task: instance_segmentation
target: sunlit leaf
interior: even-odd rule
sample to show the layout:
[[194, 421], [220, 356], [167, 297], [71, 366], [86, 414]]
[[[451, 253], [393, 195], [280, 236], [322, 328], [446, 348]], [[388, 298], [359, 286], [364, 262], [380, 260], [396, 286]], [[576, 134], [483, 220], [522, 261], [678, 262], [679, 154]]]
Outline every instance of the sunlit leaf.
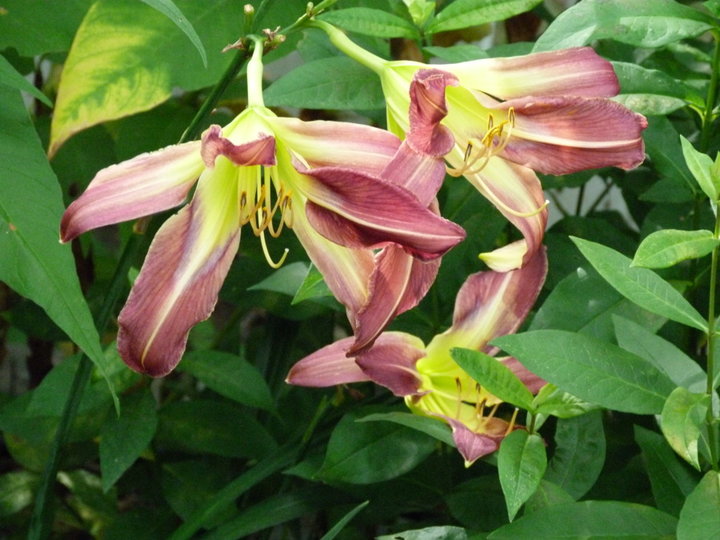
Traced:
[[686, 164], [700, 187], [707, 197], [713, 202], [717, 202], [720, 197], [720, 193], [718, 189], [718, 183], [720, 183], [720, 178], [713, 178], [712, 174], [713, 166], [713, 161], [708, 155], [698, 151], [693, 146], [682, 134], [680, 137], [683, 154]]
[[699, 442], [704, 421], [710, 399], [707, 394], [694, 394], [682, 387], [678, 387], [668, 397], [662, 412], [661, 421], [662, 431], [670, 445], [678, 454], [695, 468], [700, 470], [698, 458]]
[[700, 258], [708, 254], [720, 244], [720, 240], [715, 238], [710, 230], [681, 231], [683, 230], [663, 229], [650, 234], [640, 244], [632, 261], [632, 266], [648, 268], [666, 268], [684, 260]]
[[524, 12], [528, 11], [543, 0], [457, 0], [448, 5], [433, 18], [426, 29], [426, 33], [435, 33], [469, 27], [497, 21], [501, 21]]
[[511, 522], [520, 508], [536, 490], [545, 472], [547, 464], [544, 442], [538, 434], [531, 434], [523, 430], [516, 430], [509, 434], [501, 443], [498, 456], [498, 472], [507, 507], [508, 515]]
[[162, 13], [172, 21], [188, 38], [195, 47], [200, 55], [204, 66], [207, 67], [207, 54], [200, 38], [192, 25], [174, 3], [172, 0], [140, 0]]
[[411, 23], [402, 18], [382, 10], [362, 7], [357, 7], [326, 12], [318, 18], [351, 32], [384, 38], [403, 37], [409, 39], [419, 39], [419, 32]]
[[712, 470], [707, 472], [700, 482], [688, 497], [681, 511], [677, 531], [677, 540], [694, 540], [700, 538], [717, 538], [720, 534], [720, 485], [720, 472]]

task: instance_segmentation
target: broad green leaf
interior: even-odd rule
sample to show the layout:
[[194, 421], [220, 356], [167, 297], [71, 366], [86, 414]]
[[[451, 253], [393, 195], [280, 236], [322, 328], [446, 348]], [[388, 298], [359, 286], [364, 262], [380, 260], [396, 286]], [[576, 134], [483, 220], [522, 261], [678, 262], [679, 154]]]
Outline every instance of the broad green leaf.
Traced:
[[6, 473], [0, 476], [0, 519], [1, 519], [19, 512], [32, 504], [35, 492], [40, 481], [39, 475], [29, 471], [19, 470]]
[[696, 361], [688, 356], [672, 343], [656, 335], [644, 327], [630, 320], [620, 317], [614, 317], [615, 333], [618, 343], [622, 348], [647, 360], [664, 373], [678, 386], [682, 386], [692, 391], [702, 392], [706, 386], [706, 374]]
[[[477, 476], [453, 486], [450, 493], [446, 494], [444, 499], [453, 517], [461, 524], [468, 529], [489, 531], [507, 523], [507, 509], [497, 473], [493, 472], [488, 475]], [[483, 511], [478, 513], [478, 501], [482, 501]]]
[[424, 433], [452, 447], [456, 446], [450, 429], [445, 423], [437, 419], [421, 416], [415, 414], [403, 412], [391, 412], [387, 413], [377, 413], [364, 416], [356, 421], [360, 422], [381, 421], [393, 422]]
[[84, 15], [94, 0], [63, 0], [62, 5], [48, 6], [47, 0], [3, 0], [1, 7], [5, 10], [0, 15], [0, 50], [10, 47], [15, 48], [20, 55], [31, 57], [53, 52], [63, 52], [69, 49], [76, 31]]
[[611, 39], [639, 47], [654, 48], [702, 34], [714, 26], [712, 18], [698, 10], [680, 4], [673, 0], [634, 0], [630, 2], [623, 0], [583, 0], [559, 15], [537, 41], [534, 48], [535, 52], [582, 46], [599, 39]]
[[108, 522], [117, 519], [118, 509], [117, 493], [115, 487], [106, 493], [102, 491], [101, 480], [97, 475], [82, 469], [70, 471], [60, 471], [57, 475], [57, 481], [68, 489], [70, 495], [66, 500], [69, 507], [78, 515], [82, 515], [89, 523]]
[[450, 47], [429, 46], [423, 48], [425, 52], [446, 62], [454, 63], [475, 60], [488, 57], [487, 52], [483, 49], [476, 45], [470, 44], [457, 44]]
[[620, 411], [641, 414], [656, 414], [660, 413], [667, 397], [675, 387], [666, 375], [645, 360], [614, 345], [579, 334], [556, 330], [539, 330], [524, 333], [504, 336], [496, 339], [492, 342], [516, 358], [527, 368], [542, 378], [587, 401]]
[[[643, 134], [647, 152], [653, 165], [664, 179], [677, 185], [676, 191], [683, 190], [689, 192], [691, 196], [677, 201], [692, 200], [692, 195], [697, 192], [697, 184], [687, 166], [681, 148], [677, 143], [679, 135], [675, 127], [665, 116], [660, 117], [652, 117], [648, 119], [648, 127]], [[645, 200], [645, 194], [641, 197]]]
[[197, 50], [201, 57], [204, 67], [207, 67], [207, 54], [200, 38], [192, 25], [187, 19], [182, 12], [171, 0], [140, 0], [162, 13], [172, 21], [188, 38]]
[[430, 22], [426, 30], [429, 34], [481, 25], [487, 23], [504, 20], [511, 17], [530, 10], [542, 1], [540, 0], [456, 0], [443, 9]]
[[104, 492], [108, 491], [122, 475], [148, 447], [154, 436], [157, 426], [156, 402], [149, 390], [141, 393], [134, 393], [121, 400], [120, 416], [113, 415], [103, 424], [100, 434], [99, 452], [102, 475], [102, 487]]
[[533, 409], [536, 414], [548, 416], [551, 415], [560, 418], [570, 418], [582, 415], [598, 408], [596, 404], [589, 403], [559, 389], [554, 385], [549, 383], [542, 387], [533, 400]]
[[712, 470], [707, 472], [687, 499], [680, 514], [677, 531], [677, 540], [691, 540], [716, 538], [720, 537], [720, 474], [716, 471]]
[[454, 526], [434, 526], [421, 529], [416, 529], [388, 535], [377, 536], [375, 540], [436, 540], [440, 539], [445, 540], [467, 540], [468, 537], [466, 531], [462, 528]]
[[206, 351], [192, 351], [186, 354], [177, 369], [191, 374], [208, 387], [223, 396], [248, 406], [270, 410], [274, 408], [273, 399], [269, 388], [263, 377], [257, 368], [239, 356], [220, 351], [210, 350]]
[[333, 540], [357, 514], [361, 511], [371, 502], [367, 500], [359, 504], [346, 514], [325, 534], [319, 540]]
[[635, 267], [654, 268], [666, 268], [674, 265], [684, 260], [700, 258], [708, 254], [720, 244], [720, 240], [713, 237], [713, 233], [708, 230], [701, 230], [687, 231], [671, 229], [655, 231], [643, 239], [636, 252], [631, 264]]
[[406, 6], [411, 17], [415, 25], [420, 28], [424, 26], [427, 21], [433, 14], [436, 6], [434, 0], [403, 0], [403, 2]]
[[308, 273], [308, 264], [299, 261], [282, 266], [267, 277], [261, 281], [249, 287], [248, 290], [264, 290], [276, 292], [290, 296], [294, 296]]
[[650, 482], [653, 495], [658, 509], [676, 516], [678, 516], [687, 496], [696, 485], [697, 480], [685, 463], [680, 461], [672, 450], [663, 436], [636, 425], [634, 429], [635, 440], [640, 447]]
[[503, 401], [527, 410], [532, 409], [533, 395], [528, 389], [512, 371], [496, 359], [479, 351], [455, 348], [451, 350], [453, 360], [478, 383], [489, 392]]
[[587, 414], [572, 418], [559, 420], [555, 432], [555, 451], [549, 462], [545, 479], [559, 486], [575, 499], [579, 499], [593, 486], [600, 474], [605, 462], [605, 437], [601, 411], [594, 411]]
[[699, 471], [700, 469], [698, 458], [698, 445], [701, 435], [702, 429], [710, 399], [707, 394], [695, 394], [682, 387], [678, 387], [668, 397], [662, 412], [661, 421], [661, 429], [670, 446], [684, 459]]
[[267, 106], [289, 106], [314, 109], [380, 109], [386, 107], [379, 79], [373, 72], [349, 58], [341, 56], [319, 59], [302, 65], [275, 81], [264, 93], [264, 100]]
[[683, 83], [659, 70], [645, 68], [636, 64], [621, 62], [613, 62], [613, 68], [620, 83], [620, 94], [613, 99], [637, 112], [647, 115], [665, 115], [686, 105], [686, 96], [691, 92]]
[[63, 210], [62, 196], [55, 175], [49, 165], [39, 139], [17, 90], [0, 85], [0, 160], [5, 170], [0, 179], [0, 279], [19, 294], [28, 298], [43, 308], [48, 315], [93, 361], [107, 378], [102, 366], [103, 356], [98, 334], [81, 290], [70, 246], [58, 243], [59, 225]]
[[542, 510], [550, 506], [558, 504], [565, 504], [574, 502], [573, 497], [560, 487], [544, 478], [541, 481], [537, 489], [525, 504], [525, 513], [527, 514]]
[[0, 55], [0, 83], [5, 85], [25, 92], [38, 99], [47, 106], [52, 107], [53, 105], [49, 98], [43, 94], [40, 90], [31, 84], [28, 80], [15, 70], [15, 68], [6, 60], [4, 56]]
[[606, 341], [612, 341], [614, 337], [613, 316], [618, 315], [654, 329], [659, 329], [667, 320], [642, 309], [624, 297], [614, 289], [593, 269], [578, 268], [555, 286], [532, 320], [529, 329], [561, 329], [585, 334]]
[[154, 444], [161, 449], [199, 454], [208, 454], [229, 457], [244, 457], [259, 458], [271, 452], [276, 446], [275, 442], [263, 426], [255, 419], [238, 406], [226, 400], [190, 400], [170, 403], [159, 411], [159, 424]]
[[318, 18], [351, 32], [383, 38], [390, 38], [401, 37], [409, 39], [419, 39], [418, 29], [409, 22], [402, 18], [382, 10], [362, 7], [356, 7], [326, 12]]
[[506, 502], [509, 520], [512, 521], [521, 507], [535, 491], [538, 487], [547, 467], [547, 458], [543, 440], [539, 435], [522, 430], [516, 430], [504, 438], [500, 446], [498, 457], [498, 473]]
[[720, 197], [720, 193], [717, 184], [720, 183], [720, 179], [714, 178], [711, 173], [713, 169], [713, 161], [707, 154], [697, 151], [689, 141], [681, 134], [680, 138], [684, 158], [688, 168], [702, 190], [712, 202], [717, 202]]
[[197, 31], [211, 54], [205, 69], [192, 43], [181, 33], [170, 19], [154, 9], [135, 0], [98, 0], [88, 11], [76, 34], [62, 73], [52, 124], [50, 154], [54, 154], [62, 143], [75, 133], [92, 125], [126, 116], [152, 108], [169, 98], [174, 87], [192, 90], [213, 84], [231, 60], [231, 56], [218, 53], [226, 45], [237, 39], [237, 21], [242, 20], [241, 5], [231, 0], [219, 0], [215, 2], [195, 2], [191, 0], [176, 0], [177, 5]]
[[433, 451], [435, 444], [433, 439], [420, 432], [393, 423], [377, 422], [357, 422], [355, 415], [346, 415], [335, 428], [328, 443], [324, 462], [318, 476], [321, 480], [361, 484], [368, 484], [391, 479], [408, 472], [424, 460]]
[[498, 529], [487, 536], [488, 540], [516, 540], [522, 538], [543, 539], [574, 538], [581, 539], [654, 538], [673, 538], [677, 521], [674, 517], [648, 506], [632, 503], [613, 501], [586, 501], [566, 504], [553, 505], [537, 512], [526, 515], [512, 523]]
[[720, 0], [706, 0], [703, 4], [712, 14], [716, 16], [720, 16]]
[[575, 237], [570, 237], [576, 246], [593, 266], [618, 292], [644, 309], [705, 332], [707, 331], [707, 323], [702, 317], [677, 290], [650, 269], [631, 267], [631, 260], [612, 249], [602, 245]]
[[325, 305], [331, 305], [341, 310], [341, 305], [335, 300], [333, 295], [320, 272], [312, 263], [308, 268], [307, 272], [302, 282], [296, 291], [291, 303], [291, 306], [306, 300], [311, 300], [320, 301]]

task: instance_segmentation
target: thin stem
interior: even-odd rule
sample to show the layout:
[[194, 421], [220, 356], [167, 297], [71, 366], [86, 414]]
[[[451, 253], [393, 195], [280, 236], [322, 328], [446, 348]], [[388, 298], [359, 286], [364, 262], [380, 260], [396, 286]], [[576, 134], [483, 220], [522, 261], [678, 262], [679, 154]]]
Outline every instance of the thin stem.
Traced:
[[712, 34], [715, 40], [715, 48], [711, 66], [711, 76], [707, 94], [704, 114], [702, 120], [702, 124], [699, 145], [700, 152], [707, 152], [712, 132], [713, 117], [713, 113], [718, 96], [718, 81], [720, 65], [720, 38], [717, 33], [713, 32]]
[[263, 49], [263, 39], [257, 36], [249, 36], [254, 44], [251, 57], [248, 63], [246, 72], [248, 99], [248, 105], [251, 107], [255, 106], [264, 107], [262, 82], [263, 78], [263, 65], [262, 61]]
[[[708, 395], [712, 397], [714, 390], [715, 352], [715, 342], [716, 338], [715, 325], [715, 309], [717, 282], [717, 277], [718, 257], [720, 248], [716, 247], [712, 252], [711, 259], [708, 316], [707, 361], [707, 376], [706, 391]], [[708, 431], [708, 441], [710, 453], [711, 463], [714, 470], [718, 470], [719, 466], [717, 452], [717, 443], [715, 435], [714, 422], [714, 413], [713, 400], [710, 399], [706, 416], [706, 420]], [[720, 238], [720, 217], [716, 217], [714, 236], [716, 238]]]
[[585, 215], [587, 216], [592, 214], [603, 200], [608, 194], [612, 188], [613, 184], [612, 180], [605, 180], [605, 186], [603, 190], [592, 204], [588, 210]]
[[580, 186], [576, 203], [575, 214], [577, 216], [581, 216], [582, 206], [584, 199], [586, 184], [584, 184]]

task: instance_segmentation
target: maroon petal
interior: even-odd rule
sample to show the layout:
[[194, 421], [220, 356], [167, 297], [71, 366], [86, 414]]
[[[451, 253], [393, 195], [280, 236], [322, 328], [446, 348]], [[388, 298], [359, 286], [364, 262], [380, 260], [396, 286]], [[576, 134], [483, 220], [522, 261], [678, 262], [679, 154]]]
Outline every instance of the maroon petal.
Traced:
[[505, 357], [503, 358], [498, 358], [498, 360], [507, 366], [533, 394], [537, 394], [540, 389], [547, 384], [547, 382], [527, 369], [514, 357]]
[[372, 347], [358, 356], [355, 360], [366, 375], [373, 381], [390, 389], [395, 395], [400, 396], [414, 395], [418, 392], [421, 382], [420, 377], [415, 368], [416, 362], [425, 355], [424, 345], [418, 338], [402, 332], [385, 332], [379, 336]]
[[286, 382], [294, 385], [312, 387], [323, 387], [369, 380], [369, 376], [357, 365], [354, 359], [347, 356], [346, 352], [352, 343], [354, 338], [350, 337], [340, 340], [319, 350], [295, 363], [286, 377]]
[[214, 167], [217, 156], [222, 154], [237, 165], [272, 165], [276, 164], [275, 151], [275, 140], [273, 136], [267, 135], [262, 135], [257, 139], [241, 145], [236, 145], [222, 135], [222, 128], [217, 125], [212, 125], [203, 133], [201, 152], [202, 158], [207, 167]]
[[450, 85], [458, 86], [458, 79], [450, 73], [434, 69], [426, 69], [417, 71], [410, 86], [409, 130], [406, 136], [406, 140], [413, 149], [429, 156], [442, 157], [450, 151], [454, 143], [454, 139], [449, 130], [440, 124], [447, 114], [447, 108], [445, 100], [445, 88]]

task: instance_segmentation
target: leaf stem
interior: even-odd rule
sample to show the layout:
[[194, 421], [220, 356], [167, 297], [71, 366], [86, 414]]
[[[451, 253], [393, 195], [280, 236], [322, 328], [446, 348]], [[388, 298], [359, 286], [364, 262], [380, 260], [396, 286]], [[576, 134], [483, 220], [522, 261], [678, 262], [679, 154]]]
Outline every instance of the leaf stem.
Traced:
[[712, 132], [713, 116], [714, 107], [718, 97], [718, 81], [720, 65], [720, 35], [716, 32], [712, 32], [715, 43], [715, 47], [711, 66], [711, 76], [707, 94], [704, 114], [702, 118], [702, 122], [699, 145], [700, 152], [707, 152], [709, 145]]
[[[706, 420], [708, 432], [708, 441], [712, 468], [717, 471], [719, 467], [717, 451], [717, 443], [714, 422], [714, 409], [712, 396], [714, 392], [715, 354], [716, 328], [715, 330], [715, 311], [717, 280], [718, 256], [720, 252], [720, 248], [716, 247], [712, 250], [711, 259], [708, 316], [707, 353], [707, 366], [706, 364], [707, 375], [706, 392], [710, 398], [706, 416]], [[720, 216], [716, 216], [714, 234], [715, 239], [720, 238]]]

